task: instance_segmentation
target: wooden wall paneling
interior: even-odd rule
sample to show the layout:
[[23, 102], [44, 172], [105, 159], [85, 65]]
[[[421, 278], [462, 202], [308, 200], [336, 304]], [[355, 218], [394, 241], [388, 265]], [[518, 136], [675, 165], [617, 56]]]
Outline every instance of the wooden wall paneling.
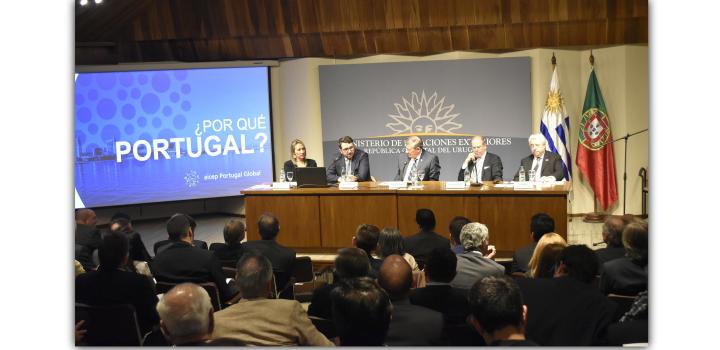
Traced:
[[559, 36], [558, 46], [571, 46], [594, 45], [607, 45], [607, 21], [603, 19], [601, 20], [570, 22], [565, 22], [559, 23], [558, 38]]
[[501, 25], [474, 26], [468, 28], [470, 47], [470, 49], [479, 49], [484, 48], [491, 49], [508, 48], [507, 42], [506, 42], [504, 25], [500, 24]]
[[323, 240], [322, 248], [338, 248], [351, 246], [352, 238], [358, 225], [363, 224], [372, 224], [377, 226], [381, 229], [385, 227], [397, 227], [397, 197], [392, 193], [385, 194], [371, 194], [357, 195], [353, 194], [343, 195], [326, 195], [320, 196], [320, 206], [321, 228]]
[[641, 18], [619, 19], [612, 19], [608, 21], [608, 43], [612, 44], [635, 43], [648, 43], [648, 25], [647, 18]]
[[276, 195], [272, 196], [245, 196], [247, 237], [248, 240], [259, 240], [257, 221], [262, 213], [271, 212], [278, 218], [280, 225], [280, 231], [277, 240], [280, 244], [294, 248], [317, 247], [321, 246], [319, 202], [318, 195], [293, 195], [283, 196]]
[[478, 220], [479, 210], [479, 205], [478, 196], [474, 195], [431, 195], [419, 193], [417, 194], [398, 194], [398, 226], [403, 236], [410, 236], [418, 232], [418, 228], [415, 218], [417, 209], [426, 208], [432, 210], [436, 219], [436, 228], [435, 232], [446, 237], [449, 234], [448, 227], [450, 220], [456, 216], [464, 216], [472, 220]]

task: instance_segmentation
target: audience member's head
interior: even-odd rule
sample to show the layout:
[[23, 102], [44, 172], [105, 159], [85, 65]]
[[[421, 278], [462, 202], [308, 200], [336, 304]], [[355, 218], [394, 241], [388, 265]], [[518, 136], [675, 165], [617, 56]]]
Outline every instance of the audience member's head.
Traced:
[[461, 229], [460, 240], [463, 247], [466, 252], [475, 251], [482, 251], [489, 243], [489, 230], [485, 225], [478, 222], [472, 222], [467, 224]]
[[332, 319], [342, 346], [377, 346], [384, 345], [392, 313], [392, 305], [386, 292], [378, 286], [377, 282], [367, 277], [341, 280], [331, 292], [332, 312]]
[[387, 227], [380, 232], [378, 243], [378, 247], [377, 251], [379, 256], [382, 258], [395, 254], [402, 256], [406, 253], [404, 245], [404, 240], [400, 232], [397, 228]]
[[448, 283], [453, 280], [456, 274], [457, 262], [457, 257], [450, 248], [434, 248], [428, 255], [424, 270], [427, 281], [434, 282]]
[[160, 325], [163, 331], [174, 345], [178, 345], [201, 342], [210, 338], [214, 328], [213, 309], [210, 298], [206, 290], [199, 286], [191, 283], [184, 283], [176, 286], [166, 293], [162, 297], [156, 306], [157, 311], [160, 317]]
[[225, 243], [229, 245], [238, 244], [245, 238], [246, 232], [245, 224], [239, 219], [234, 218], [229, 220], [225, 225], [223, 231], [223, 235]]
[[524, 334], [527, 312], [527, 308], [523, 303], [522, 295], [516, 281], [507, 276], [488, 276], [476, 282], [471, 288], [468, 296], [471, 313], [471, 323], [474, 327], [485, 339], [486, 344], [490, 344], [494, 341], [507, 339], [511, 336], [517, 337]]
[[648, 224], [644, 221], [640, 221], [628, 224], [623, 232], [622, 240], [627, 254], [633, 261], [643, 266], [647, 265], [648, 261]]
[[355, 235], [353, 238], [353, 243], [356, 247], [361, 249], [365, 251], [369, 259], [377, 247], [380, 231], [378, 227], [373, 225], [367, 224], [360, 224], [357, 229]]
[[180, 213], [176, 213], [167, 221], [166, 226], [169, 238], [172, 240], [181, 240], [190, 237], [193, 233], [196, 225], [194, 219], [188, 215]]
[[280, 229], [278, 220], [272, 213], [266, 213], [261, 215], [258, 221], [258, 228], [260, 237], [264, 240], [274, 240], [278, 234]]
[[379, 285], [387, 292], [392, 300], [400, 300], [406, 298], [412, 286], [412, 270], [410, 266], [404, 258], [398, 255], [390, 255], [384, 259], [383, 263], [379, 271], [378, 280]]
[[119, 217], [119, 218], [112, 219], [110, 225], [110, 231], [115, 232], [120, 232], [128, 235], [133, 233], [134, 231], [131, 223], [129, 219]]
[[75, 220], [77, 224], [87, 225], [88, 226], [95, 227], [97, 223], [97, 217], [95, 212], [92, 209], [85, 208], [79, 209], [75, 212]]
[[340, 279], [346, 279], [367, 276], [370, 268], [369, 259], [365, 251], [358, 248], [343, 248], [340, 249], [334, 263], [335, 267], [335, 275]]
[[[528, 266], [528, 276], [534, 278], [549, 278], [553, 277], [556, 260], [559, 256], [559, 252], [568, 245], [563, 237], [558, 234], [553, 232], [550, 232], [543, 235], [536, 246]], [[551, 247], [553, 248], [546, 249], [546, 248]]]
[[532, 216], [530, 228], [533, 236], [534, 241], [538, 242], [545, 233], [552, 232], [555, 230], [555, 224], [553, 219], [548, 215], [544, 213], [539, 213]]
[[416, 213], [416, 222], [422, 231], [433, 231], [436, 226], [436, 220], [433, 212], [429, 209], [418, 209]]
[[558, 260], [558, 265], [555, 271], [555, 277], [566, 276], [585, 283], [591, 283], [596, 276], [598, 272], [599, 263], [595, 252], [591, 249], [584, 245], [570, 245], [563, 249]]
[[125, 265], [127, 263], [129, 248], [129, 244], [127, 236], [123, 233], [117, 232], [108, 232], [102, 239], [101, 245], [98, 249], [98, 255], [100, 263], [99, 269], [105, 271], [111, 271]]
[[460, 245], [460, 234], [463, 227], [471, 221], [467, 218], [462, 216], [457, 216], [451, 220], [449, 226], [450, 237], [453, 245]]
[[603, 241], [607, 243], [608, 247], [623, 247], [622, 240], [622, 233], [626, 225], [625, 220], [621, 217], [613, 215], [608, 216], [603, 225], [602, 229], [602, 233]]
[[132, 220], [130, 215], [126, 213], [122, 212], [117, 212], [111, 217], [111, 221], [115, 221], [117, 219], [126, 219], [126, 220], [131, 222]]
[[236, 280], [236, 285], [242, 298], [247, 299], [266, 298], [271, 289], [270, 285], [273, 277], [272, 264], [268, 258], [255, 251], [249, 251], [243, 255], [237, 263]]

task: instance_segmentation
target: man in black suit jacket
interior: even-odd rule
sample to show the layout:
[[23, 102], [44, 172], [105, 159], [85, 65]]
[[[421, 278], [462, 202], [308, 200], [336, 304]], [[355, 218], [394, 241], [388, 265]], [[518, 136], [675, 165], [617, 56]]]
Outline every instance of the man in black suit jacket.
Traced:
[[370, 181], [371, 178], [368, 153], [356, 148], [353, 139], [349, 136], [344, 136], [338, 140], [339, 152], [332, 163], [327, 168], [327, 181], [330, 183], [343, 182], [343, 175], [347, 174], [347, 166], [351, 170], [351, 174], [348, 179], [350, 181]]
[[178, 235], [180, 240], [170, 244], [157, 254], [150, 265], [154, 277], [158, 281], [173, 283], [194, 282], [192, 283], [214, 282], [217, 286], [222, 302], [230, 301], [238, 292], [234, 285], [228, 285], [222, 271], [220, 262], [211, 251], [195, 247], [191, 244], [193, 240], [194, 232], [191, 226], [191, 221], [189, 216], [185, 214], [175, 214], [167, 221], [167, 230], [170, 235]]
[[97, 220], [96, 213], [90, 209], [84, 208], [82, 209], [78, 209], [75, 214], [76, 227], [75, 236], [75, 259], [81, 263], [86, 271], [94, 270], [97, 266], [93, 259], [93, 252], [100, 247], [102, 241], [100, 231], [96, 228]]
[[128, 259], [129, 243], [125, 234], [118, 232], [111, 232], [104, 237], [98, 250], [100, 265], [97, 271], [90, 271], [77, 276], [75, 282], [75, 297], [76, 302], [92, 305], [130, 304], [134, 306], [142, 335], [147, 332], [160, 322], [155, 307], [158, 301], [151, 279], [143, 275], [123, 270], [119, 267], [126, 265]]
[[416, 213], [416, 222], [421, 230], [414, 235], [408, 237], [404, 240], [406, 251], [414, 257], [420, 263], [424, 264], [427, 255], [435, 248], [439, 248], [450, 247], [450, 243], [448, 239], [432, 231], [436, 228], [436, 222], [434, 214], [430, 209], [418, 209]]
[[367, 254], [362, 249], [356, 248], [343, 248], [339, 250], [334, 262], [335, 270], [333, 274], [333, 283], [324, 285], [314, 290], [312, 296], [311, 302], [308, 308], [308, 315], [328, 319], [332, 319], [332, 308], [330, 295], [333, 288], [337, 287], [341, 281], [368, 276], [370, 266]]
[[608, 216], [603, 225], [602, 232], [603, 242], [607, 244], [606, 248], [602, 248], [595, 251], [598, 257], [601, 275], [602, 273], [604, 264], [609, 261], [621, 258], [625, 256], [625, 249], [622, 243], [622, 233], [627, 223], [623, 219], [622, 217], [616, 216]]
[[640, 292], [648, 289], [648, 228], [647, 223], [642, 221], [628, 224], [622, 233], [623, 237], [623, 244], [627, 253], [626, 257], [610, 261], [604, 264], [603, 271], [600, 277], [599, 286], [600, 290], [603, 294], [607, 294], [611, 293], [625, 295], [635, 295]]
[[458, 174], [458, 181], [463, 181], [465, 172], [467, 169], [470, 176], [471, 182], [476, 183], [483, 181], [503, 180], [503, 165], [500, 157], [492, 153], [487, 152], [486, 139], [482, 136], [475, 136], [471, 141], [472, 151], [464, 161]]
[[210, 245], [210, 249], [221, 262], [225, 266], [235, 268], [244, 251], [244, 247], [241, 241], [246, 237], [246, 231], [245, 224], [239, 219], [234, 218], [228, 221], [224, 227], [223, 231], [223, 235], [225, 243], [214, 243]]
[[[180, 241], [180, 236], [181, 232], [172, 232], [168, 231], [168, 239], [156, 242], [153, 246], [153, 250], [155, 255], [156, 255], [161, 251], [169, 246], [170, 244], [175, 243]], [[192, 239], [191, 245], [198, 248], [206, 250], [208, 249], [207, 243], [205, 241]], [[189, 220], [191, 228], [193, 232], [193, 239], [195, 231], [197, 225], [195, 220], [190, 215], [186, 215], [187, 220]]]
[[[564, 172], [561, 157], [557, 154], [552, 152], [546, 151], [547, 141], [542, 134], [532, 134], [529, 138], [529, 144], [531, 151], [531, 155], [522, 159], [520, 165], [525, 168], [526, 180], [529, 178], [529, 173], [531, 169], [536, 169], [535, 179], [530, 179], [530, 181], [558, 181], [564, 179]], [[519, 168], [514, 177], [515, 182], [519, 180]]]
[[519, 249], [514, 253], [511, 268], [511, 272], [524, 272], [528, 270], [530, 260], [539, 240], [545, 233], [554, 232], [555, 227], [554, 220], [548, 215], [544, 213], [537, 213], [531, 219], [530, 230], [533, 243]]
[[464, 324], [469, 313], [467, 297], [463, 291], [451, 287], [450, 283], [456, 275], [457, 259], [456, 255], [451, 251], [449, 247], [433, 249], [429, 255], [425, 267], [424, 272], [426, 279], [426, 286], [422, 288], [418, 288], [411, 291], [409, 297], [412, 304], [426, 307], [442, 313], [444, 317], [444, 321], [446, 325], [450, 324], [455, 325], [460, 324]]
[[536, 279], [522, 278], [517, 280], [528, 310], [526, 332], [526, 337], [542, 346], [579, 346], [602, 345], [606, 344], [606, 331], [614, 316], [616, 305], [599, 292], [591, 283], [598, 270], [596, 254], [585, 245], [570, 245], [563, 250], [559, 259], [559, 264], [555, 270], [555, 278], [544, 278]]
[[412, 272], [410, 266], [404, 258], [398, 255], [391, 255], [385, 258], [378, 277], [378, 283], [388, 294], [393, 305], [393, 312], [385, 343], [389, 346], [417, 346], [442, 345], [442, 337], [443, 317], [441, 313], [422, 306], [414, 305], [410, 303], [408, 296], [412, 283]]
[[416, 136], [411, 136], [405, 141], [406, 157], [400, 157], [398, 163], [398, 169], [394, 180], [409, 182], [413, 180], [410, 177], [413, 167], [416, 171], [416, 174], [423, 173], [423, 177], [421, 181], [439, 181], [441, 167], [438, 156], [428, 151], [424, 150], [422, 140]]
[[[279, 233], [279, 221], [274, 215], [269, 213], [261, 215], [258, 221], [258, 229], [261, 240], [255, 241], [249, 241], [244, 244], [246, 251], [253, 250], [268, 258], [272, 264], [273, 273], [275, 274], [277, 290], [279, 291], [286, 287], [292, 275], [296, 254], [294, 250], [283, 246], [277, 243], [275, 239]], [[293, 299], [292, 287], [283, 292], [280, 296], [285, 299]]]

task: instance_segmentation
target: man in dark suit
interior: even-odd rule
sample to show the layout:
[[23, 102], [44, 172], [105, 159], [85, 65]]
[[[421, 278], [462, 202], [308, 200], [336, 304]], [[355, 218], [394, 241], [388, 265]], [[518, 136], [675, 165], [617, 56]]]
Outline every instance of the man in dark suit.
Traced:
[[194, 234], [191, 223], [191, 219], [188, 215], [179, 213], [172, 216], [168, 221], [166, 226], [169, 235], [175, 235], [179, 237], [178, 241], [171, 243], [157, 254], [150, 265], [154, 277], [158, 281], [173, 283], [194, 282], [192, 283], [212, 282], [216, 283], [222, 302], [230, 301], [238, 292], [234, 285], [228, 285], [222, 271], [220, 261], [208, 250], [198, 248], [192, 245]]
[[314, 290], [312, 296], [311, 302], [308, 308], [308, 315], [328, 319], [332, 319], [332, 308], [330, 295], [333, 288], [339, 285], [340, 281], [368, 276], [370, 266], [367, 254], [362, 249], [356, 248], [343, 248], [339, 250], [334, 262], [335, 269], [333, 275], [333, 283], [324, 285]]
[[627, 225], [622, 234], [623, 243], [627, 256], [607, 262], [604, 265], [602, 274], [600, 276], [599, 285], [600, 291], [604, 294], [636, 295], [640, 292], [648, 289], [648, 228], [647, 223], [643, 221], [639, 221]]
[[406, 237], [404, 241], [407, 252], [413, 256], [423, 266], [427, 255], [435, 248], [439, 248], [450, 247], [450, 243], [448, 239], [434, 232], [436, 226], [436, 222], [434, 214], [430, 209], [418, 209], [416, 213], [416, 222], [420, 230], [418, 233], [409, 237]]
[[389, 346], [417, 346], [442, 345], [442, 336], [443, 318], [441, 313], [428, 308], [411, 304], [408, 297], [412, 283], [412, 272], [410, 266], [404, 258], [398, 255], [392, 255], [386, 257], [380, 270], [378, 281], [379, 285], [387, 292], [393, 305], [393, 312], [385, 343]]
[[[344, 136], [338, 140], [339, 152], [332, 163], [327, 168], [327, 182], [332, 183], [347, 181], [370, 181], [371, 178], [368, 153], [356, 148], [353, 139], [349, 136]], [[347, 169], [351, 169], [349, 175]]]
[[97, 266], [92, 257], [95, 250], [98, 249], [102, 241], [100, 231], [96, 228], [97, 220], [96, 212], [90, 209], [84, 208], [82, 209], [78, 209], [75, 214], [76, 227], [75, 236], [75, 259], [78, 260], [86, 271], [94, 270]]
[[129, 257], [129, 242], [125, 234], [118, 232], [112, 232], [105, 235], [98, 250], [100, 265], [97, 271], [90, 271], [77, 276], [75, 282], [75, 292], [76, 302], [92, 305], [130, 304], [134, 306], [142, 335], [147, 332], [160, 322], [155, 307], [158, 301], [151, 279], [145, 276], [132, 272], [124, 271], [120, 267], [125, 265]]
[[412, 304], [426, 307], [442, 313], [444, 317], [445, 324], [464, 324], [467, 316], [469, 314], [468, 303], [465, 293], [458, 289], [452, 288], [450, 283], [456, 275], [457, 259], [456, 255], [447, 247], [433, 249], [428, 256], [424, 271], [426, 282], [426, 286], [422, 288], [418, 288], [411, 291], [409, 297]]
[[492, 153], [487, 152], [486, 138], [482, 136], [475, 136], [471, 141], [472, 151], [465, 160], [458, 174], [458, 181], [463, 181], [465, 172], [467, 170], [471, 180], [470, 181], [474, 183], [479, 183], [482, 181], [493, 181], [498, 180], [502, 181], [503, 177], [503, 165], [500, 157]]
[[377, 278], [379, 270], [383, 261], [374, 257], [373, 256], [378, 244], [380, 233], [378, 226], [367, 224], [362, 224], [358, 226], [355, 234], [352, 239], [352, 246], [361, 249], [367, 254], [369, 260], [370, 268], [368, 275], [373, 278]]
[[595, 251], [598, 257], [601, 275], [603, 271], [603, 265], [607, 262], [612, 260], [619, 259], [625, 256], [625, 249], [622, 242], [622, 233], [625, 227], [629, 222], [625, 221], [622, 217], [612, 215], [607, 217], [603, 225], [602, 232], [603, 241], [607, 246], [604, 248], [599, 249]]
[[[168, 231], [168, 239], [156, 242], [153, 246], [153, 251], [156, 256], [162, 249], [168, 248], [171, 243], [175, 243], [180, 241], [180, 232], [172, 232], [172, 233]], [[208, 248], [206, 241], [192, 239], [192, 246], [207, 250]], [[194, 219], [191, 216], [187, 215], [186, 216], [190, 223], [193, 234], [195, 231], [197, 225]], [[194, 233], [193, 237], [194, 238]]]
[[[564, 179], [564, 172], [561, 157], [553, 152], [546, 151], [547, 141], [542, 134], [532, 134], [529, 138], [529, 146], [531, 150], [531, 155], [522, 159], [520, 165], [525, 168], [526, 180], [535, 181], [558, 181]], [[529, 179], [530, 170], [535, 170], [535, 179]], [[514, 177], [514, 181], [519, 181], [519, 168]]]
[[244, 247], [241, 241], [246, 237], [246, 228], [244, 223], [239, 219], [234, 218], [228, 221], [224, 227], [223, 231], [223, 235], [225, 243], [214, 243], [210, 245], [210, 249], [221, 262], [225, 266], [235, 268], [244, 251]]
[[406, 157], [400, 157], [398, 163], [398, 169], [394, 179], [396, 181], [403, 181], [408, 182], [412, 181], [411, 176], [414, 170], [416, 174], [423, 173], [423, 177], [421, 181], [439, 181], [441, 167], [439, 163], [439, 158], [435, 154], [423, 149], [423, 142], [418, 136], [411, 136], [405, 141]]
[[530, 235], [533, 240], [532, 244], [519, 249], [514, 253], [511, 268], [511, 272], [524, 272], [528, 270], [529, 263], [536, 246], [541, 237], [546, 233], [553, 232], [555, 228], [554, 221], [550, 216], [544, 213], [538, 213], [531, 218], [530, 229], [531, 233]]
[[497, 276], [504, 275], [505, 271], [504, 266], [499, 264], [492, 259], [497, 252], [494, 246], [489, 244], [489, 231], [486, 225], [476, 222], [472, 222], [465, 225], [461, 231], [460, 238], [465, 252], [457, 255], [457, 262], [456, 277], [449, 283], [455, 288], [468, 291], [477, 280], [487, 276]]
[[[258, 229], [261, 240], [255, 241], [249, 241], [244, 244], [246, 251], [250, 250], [254, 250], [266, 257], [271, 261], [276, 280], [276, 286], [279, 292], [286, 287], [292, 274], [296, 253], [294, 250], [281, 245], [275, 240], [280, 231], [278, 219], [272, 214], [267, 213], [260, 216], [258, 223]], [[292, 288], [288, 288], [280, 296], [285, 299], [293, 299], [293, 293]]]
[[332, 312], [332, 318], [341, 346], [384, 346], [393, 310], [393, 306], [386, 292], [380, 288], [375, 280], [368, 277], [357, 277], [359, 278], [344, 279], [337, 284], [339, 285], [331, 290]]
[[616, 305], [599, 292], [591, 283], [598, 271], [597, 259], [594, 251], [583, 245], [572, 245], [565, 248], [560, 255], [559, 263], [555, 270], [555, 278], [542, 278], [538, 279], [522, 278], [517, 280], [528, 312], [525, 333], [527, 338], [543, 346], [579, 346], [602, 345], [606, 344], [606, 331], [614, 316]]

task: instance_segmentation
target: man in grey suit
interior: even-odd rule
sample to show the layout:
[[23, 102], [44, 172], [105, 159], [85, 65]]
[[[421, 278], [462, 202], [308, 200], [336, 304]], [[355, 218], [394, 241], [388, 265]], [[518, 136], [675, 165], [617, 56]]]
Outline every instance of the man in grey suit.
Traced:
[[471, 182], [476, 183], [483, 181], [493, 181], [498, 180], [502, 181], [503, 177], [503, 166], [500, 157], [492, 153], [487, 152], [487, 146], [485, 137], [481, 136], [475, 136], [471, 141], [472, 151], [464, 161], [458, 175], [458, 181], [464, 180], [465, 170], [469, 171]]
[[[526, 157], [521, 160], [521, 166], [525, 168], [526, 178], [528, 178], [530, 170], [535, 170], [535, 178], [529, 181], [558, 181], [564, 179], [564, 172], [561, 157], [557, 154], [552, 152], [546, 151], [547, 141], [542, 134], [531, 134], [528, 140], [530, 149], [532, 154]], [[515, 182], [519, 180], [519, 168], [514, 177]]]
[[368, 153], [356, 148], [353, 139], [349, 136], [344, 136], [338, 140], [338, 144], [340, 153], [336, 156], [334, 160], [327, 169], [327, 181], [333, 183], [347, 181], [371, 181]]
[[489, 244], [489, 230], [485, 225], [477, 222], [472, 222], [465, 225], [461, 231], [460, 240], [466, 252], [457, 255], [457, 273], [454, 279], [450, 283], [451, 287], [465, 290], [469, 290], [476, 281], [488, 276], [500, 276], [504, 275], [505, 267], [492, 260], [496, 253], [495, 247]]
[[409, 182], [412, 180], [410, 174], [414, 168], [417, 174], [424, 173], [423, 177], [421, 181], [439, 181], [441, 167], [437, 155], [423, 149], [423, 142], [418, 136], [411, 136], [405, 141], [405, 145], [407, 157], [400, 157], [398, 164], [398, 169], [394, 180]]

